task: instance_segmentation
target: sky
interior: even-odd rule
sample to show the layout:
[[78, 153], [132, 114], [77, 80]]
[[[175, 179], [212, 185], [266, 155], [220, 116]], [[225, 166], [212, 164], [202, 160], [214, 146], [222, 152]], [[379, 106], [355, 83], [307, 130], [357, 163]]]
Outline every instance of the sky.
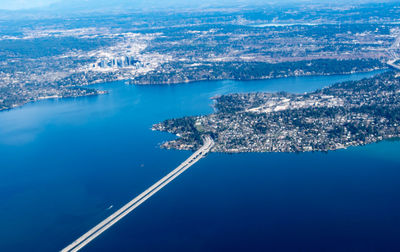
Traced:
[[[247, 4], [263, 2], [264, 3], [283, 1], [281, 0], [0, 0], [0, 10], [10, 10], [39, 9], [43, 7], [48, 7], [51, 9], [59, 9], [63, 10], [64, 8], [69, 9], [87, 9], [107, 7], [118, 7], [122, 8], [126, 7], [130, 8], [134, 7], [143, 8], [153, 8], [158, 6], [165, 7], [192, 7], [215, 6], [228, 6], [231, 4]], [[292, 0], [282, 0], [285, 1], [294, 1]], [[305, 0], [296, 0], [300, 2]]]
[[[319, 2], [332, 3], [338, 1], [326, 0], [0, 0], [0, 10], [15, 10], [32, 9], [50, 6], [54, 9], [59, 9], [63, 10], [64, 8], [71, 9], [88, 9], [106, 7], [118, 7], [122, 8], [135, 6], [139, 8], [145, 7], [146, 8], [152, 8], [156, 6], [163, 7], [199, 7], [221, 5], [226, 6], [238, 4], [270, 3], [275, 2], [275, 3], [292, 2]], [[351, 2], [357, 2], [374, 1], [379, 2], [379, 0], [348, 0]]]
[[[71, 7], [79, 5], [81, 6], [100, 5], [124, 5], [129, 6], [138, 4], [143, 5], [149, 1], [139, 0], [78, 0], [80, 1], [74, 0], [0, 0], [0, 9], [7, 10], [16, 10], [37, 8], [46, 7], [56, 3], [57, 4], [52, 6], [64, 6]], [[199, 0], [195, 1], [191, 0], [159, 0], [161, 4], [175, 5], [173, 4], [182, 5], [190, 5], [195, 2], [198, 4], [203, 2], [206, 3], [211, 3], [214, 1], [208, 0]], [[253, 0], [223, 0], [223, 2], [250, 2]], [[216, 0], [218, 2], [222, 0]]]
[[13, 10], [26, 9], [42, 7], [47, 6], [53, 3], [60, 1], [61, 0], [0, 0], [0, 9]]

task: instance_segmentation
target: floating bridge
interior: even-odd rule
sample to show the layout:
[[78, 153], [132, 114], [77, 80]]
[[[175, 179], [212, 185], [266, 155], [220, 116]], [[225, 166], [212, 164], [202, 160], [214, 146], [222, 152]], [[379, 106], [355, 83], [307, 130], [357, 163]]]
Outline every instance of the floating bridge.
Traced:
[[168, 184], [202, 158], [210, 151], [214, 144], [214, 142], [211, 137], [205, 136], [203, 139], [204, 143], [203, 146], [194, 153], [187, 159], [176, 168], [139, 195], [137, 196], [118, 210], [84, 234], [69, 245], [60, 251], [64, 252], [69, 252], [78, 251], [104, 232], [120, 220], [127, 215], [161, 189]]

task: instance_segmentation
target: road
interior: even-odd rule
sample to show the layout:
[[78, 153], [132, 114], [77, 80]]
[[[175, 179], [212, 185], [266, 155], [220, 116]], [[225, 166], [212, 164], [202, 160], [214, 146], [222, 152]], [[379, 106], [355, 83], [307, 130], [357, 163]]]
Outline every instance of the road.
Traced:
[[395, 62], [399, 59], [395, 59], [393, 60], [389, 60], [387, 63], [388, 65], [395, 69], [400, 70], [400, 66], [393, 63]]
[[67, 252], [78, 251], [104, 232], [105, 231], [124, 217], [169, 183], [202, 158], [210, 151], [214, 144], [214, 141], [208, 136], [203, 137], [204, 145], [194, 153], [187, 159], [176, 168], [139, 195], [126, 204], [107, 218], [91, 229], [73, 242], [62, 250], [62, 252]]
[[400, 59], [399, 55], [400, 45], [400, 35], [398, 35], [393, 43], [387, 50], [388, 53], [391, 59], [387, 61], [387, 64], [393, 68], [399, 70], [400, 70], [400, 66], [394, 63]]

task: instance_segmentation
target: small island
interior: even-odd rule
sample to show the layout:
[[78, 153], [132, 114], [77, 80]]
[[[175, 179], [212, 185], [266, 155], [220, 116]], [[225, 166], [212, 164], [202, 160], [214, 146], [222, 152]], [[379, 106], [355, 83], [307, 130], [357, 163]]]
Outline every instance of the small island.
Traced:
[[215, 143], [211, 151], [216, 152], [236, 153], [241, 152], [286, 152], [327, 151], [372, 143], [387, 139], [400, 138], [400, 75], [395, 71], [389, 71], [361, 80], [338, 83], [326, 88], [305, 94], [293, 94], [284, 92], [274, 93], [251, 93], [223, 95], [215, 98], [215, 113], [208, 115], [187, 117], [167, 120], [153, 126], [153, 130], [166, 131], [177, 135], [178, 139], [163, 143], [161, 147], [185, 150], [195, 150], [202, 145], [202, 136], [207, 135], [211, 136]]

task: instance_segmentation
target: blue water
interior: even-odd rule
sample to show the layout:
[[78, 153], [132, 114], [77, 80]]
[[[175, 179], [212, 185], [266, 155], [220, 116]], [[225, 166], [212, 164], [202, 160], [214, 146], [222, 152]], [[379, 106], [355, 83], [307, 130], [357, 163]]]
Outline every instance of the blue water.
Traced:
[[[85, 251], [333, 251], [397, 251], [400, 246], [400, 142], [388, 141], [361, 147], [327, 153], [286, 154], [282, 153], [210, 154], [85, 248]], [[373, 74], [372, 73], [341, 76], [307, 77], [244, 82], [226, 81], [159, 86], [129, 86], [120, 82], [98, 85], [97, 88], [111, 92], [105, 96], [41, 101], [0, 113], [0, 251], [55, 251], [64, 247], [167, 173], [187, 158], [190, 152], [158, 149], [159, 143], [175, 137], [170, 134], [150, 131], [151, 125], [167, 118], [212, 113], [210, 96], [233, 92], [272, 91], [307, 92], [344, 80], [359, 79]]]

